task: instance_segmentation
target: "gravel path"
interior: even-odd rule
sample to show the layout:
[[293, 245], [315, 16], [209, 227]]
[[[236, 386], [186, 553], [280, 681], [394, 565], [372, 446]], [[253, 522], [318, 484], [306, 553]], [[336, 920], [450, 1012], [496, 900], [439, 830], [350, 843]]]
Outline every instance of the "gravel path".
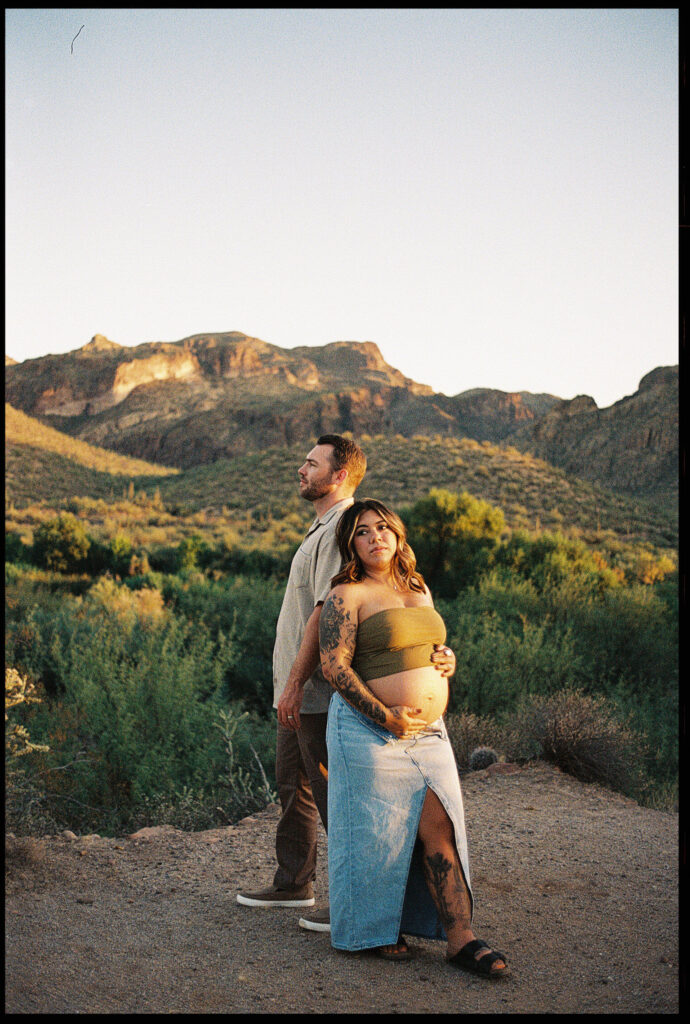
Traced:
[[[595, 785], [583, 785], [546, 764], [523, 767], [500, 765], [462, 777], [475, 899], [475, 932], [508, 954], [513, 977], [492, 984], [444, 964], [444, 943], [410, 938], [415, 957], [410, 963], [392, 964], [365, 953], [343, 954], [331, 948], [328, 934], [308, 933], [298, 927], [299, 910], [253, 909], [236, 904], [236, 890], [271, 882], [276, 806], [230, 827], [188, 834], [168, 827], [144, 830], [132, 837], [6, 837], [6, 1013], [419, 1013], [678, 1013], [678, 815], [649, 809]], [[327, 899], [326, 836], [321, 832], [321, 860], [316, 886], [317, 900]]]

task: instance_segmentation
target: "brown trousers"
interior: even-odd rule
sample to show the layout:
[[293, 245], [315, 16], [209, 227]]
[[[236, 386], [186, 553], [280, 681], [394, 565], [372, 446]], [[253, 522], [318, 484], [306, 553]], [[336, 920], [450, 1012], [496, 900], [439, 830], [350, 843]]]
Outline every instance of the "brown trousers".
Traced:
[[294, 731], [277, 723], [276, 762], [276, 782], [282, 810], [276, 833], [276, 854], [278, 865], [273, 884], [280, 889], [301, 888], [314, 880], [316, 872], [317, 850], [317, 813], [327, 831], [327, 781], [319, 769], [319, 762], [327, 769], [326, 725], [328, 713], [300, 714], [301, 729]]

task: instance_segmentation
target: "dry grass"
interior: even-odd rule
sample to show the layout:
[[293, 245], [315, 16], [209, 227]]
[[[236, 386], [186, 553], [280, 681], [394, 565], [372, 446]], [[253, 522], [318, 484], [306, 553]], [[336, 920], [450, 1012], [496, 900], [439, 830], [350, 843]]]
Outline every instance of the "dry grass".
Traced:
[[34, 870], [45, 861], [46, 853], [45, 844], [42, 839], [29, 836], [23, 836], [17, 837], [10, 833], [5, 839], [5, 874], [12, 874]]

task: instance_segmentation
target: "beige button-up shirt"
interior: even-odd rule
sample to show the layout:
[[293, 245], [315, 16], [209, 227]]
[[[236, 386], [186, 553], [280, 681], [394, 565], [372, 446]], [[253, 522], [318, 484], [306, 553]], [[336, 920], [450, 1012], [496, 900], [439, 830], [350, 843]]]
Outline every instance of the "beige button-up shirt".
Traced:
[[[331, 579], [341, 569], [341, 560], [335, 537], [335, 530], [341, 515], [355, 501], [351, 496], [335, 504], [320, 518], [315, 519], [293, 559], [277, 626], [273, 657], [274, 709], [278, 704], [304, 636], [306, 624], [318, 603], [324, 602], [331, 588]], [[320, 665], [305, 684], [301, 713], [322, 713], [327, 711], [333, 689], [323, 676]]]

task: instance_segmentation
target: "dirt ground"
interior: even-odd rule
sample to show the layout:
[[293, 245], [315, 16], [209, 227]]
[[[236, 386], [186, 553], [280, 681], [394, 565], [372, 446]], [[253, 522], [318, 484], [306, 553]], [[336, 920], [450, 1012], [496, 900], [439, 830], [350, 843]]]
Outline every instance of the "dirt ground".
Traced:
[[[462, 777], [475, 902], [474, 932], [507, 954], [513, 977], [490, 983], [444, 963], [445, 943], [409, 938], [416, 957], [409, 963], [388, 963], [368, 953], [347, 954], [332, 949], [328, 934], [306, 932], [298, 927], [299, 910], [250, 908], [236, 904], [237, 889], [259, 887], [272, 880], [276, 806], [230, 827], [189, 834], [165, 826], [121, 838], [55, 836], [34, 839], [6, 836], [6, 1013], [678, 1013], [678, 815], [649, 809], [597, 786], [584, 785], [542, 763], [523, 768], [501, 765]], [[327, 900], [326, 837], [322, 832], [316, 902]]]

